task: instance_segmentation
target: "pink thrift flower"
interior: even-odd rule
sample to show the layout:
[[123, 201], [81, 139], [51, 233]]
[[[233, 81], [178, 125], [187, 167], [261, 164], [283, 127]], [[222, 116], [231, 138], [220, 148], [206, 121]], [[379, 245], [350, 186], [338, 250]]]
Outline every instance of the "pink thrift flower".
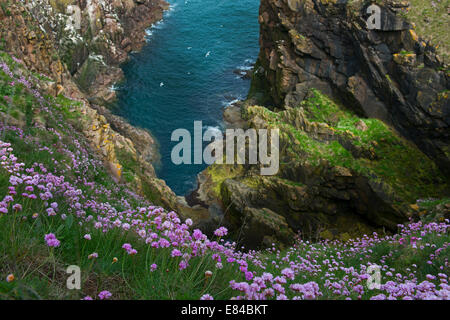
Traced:
[[98, 295], [100, 299], [100, 300], [104, 300], [109, 299], [112, 295], [109, 291], [105, 290], [103, 291], [101, 291]]
[[182, 270], [186, 269], [188, 265], [186, 261], [182, 260], [179, 264], [179, 270]]
[[178, 257], [182, 255], [181, 253], [178, 249], [174, 249], [173, 251], [172, 249], [171, 256], [174, 257]]
[[88, 256], [88, 259], [94, 259], [98, 258], [98, 253], [95, 252], [91, 254]]
[[283, 275], [287, 278], [291, 280], [293, 280], [295, 276], [295, 275], [294, 271], [290, 268], [286, 268], [282, 270], [281, 273]]
[[46, 234], [44, 238], [46, 242], [49, 247], [59, 247], [60, 245], [60, 241], [56, 239], [55, 235], [52, 233], [48, 234]]
[[214, 234], [219, 237], [223, 237], [223, 236], [227, 235], [228, 231], [225, 227], [221, 227], [216, 230], [215, 230]]

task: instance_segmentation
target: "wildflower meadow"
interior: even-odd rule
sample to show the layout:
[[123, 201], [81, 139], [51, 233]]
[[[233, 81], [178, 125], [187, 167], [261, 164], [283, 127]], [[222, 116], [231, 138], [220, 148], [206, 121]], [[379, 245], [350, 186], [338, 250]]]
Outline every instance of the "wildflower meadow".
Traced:
[[[325, 240], [314, 242], [302, 238], [301, 230], [290, 248], [279, 248], [276, 244], [265, 250], [246, 250], [228, 238], [228, 230], [220, 225], [210, 238], [194, 227], [194, 220], [181, 218], [175, 213], [154, 205], [111, 177], [77, 127], [77, 102], [62, 96], [54, 98], [40, 93], [38, 83], [39, 75], [26, 74], [19, 60], [3, 55], [0, 65], [0, 105], [3, 112], [24, 118], [24, 125], [3, 121], [0, 130], [0, 299], [72, 299], [81, 300], [150, 299], [178, 299], [211, 300], [230, 299], [269, 300], [309, 300], [320, 299], [343, 300], [412, 300], [416, 299], [448, 300], [450, 296], [449, 276], [449, 220], [435, 221], [412, 221], [399, 226], [396, 234], [370, 234], [343, 242]], [[67, 267], [72, 265], [80, 267], [80, 290], [67, 289]], [[368, 285], [373, 267], [380, 271], [380, 282], [375, 288]], [[32, 120], [37, 114], [41, 122]]]

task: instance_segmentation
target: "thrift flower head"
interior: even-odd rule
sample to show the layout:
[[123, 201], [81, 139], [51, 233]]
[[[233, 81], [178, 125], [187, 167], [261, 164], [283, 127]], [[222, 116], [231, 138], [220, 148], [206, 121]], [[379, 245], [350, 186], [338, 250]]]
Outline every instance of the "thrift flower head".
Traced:
[[178, 257], [182, 255], [182, 254], [178, 249], [174, 249], [173, 251], [172, 249], [171, 256], [174, 257]]
[[137, 250], [133, 249], [131, 245], [132, 244], [126, 243], [124, 244], [123, 244], [122, 248], [126, 250], [129, 255], [132, 255], [137, 254]]
[[44, 238], [46, 242], [49, 247], [59, 247], [60, 245], [60, 241], [56, 239], [55, 235], [52, 233], [48, 234], [46, 234]]
[[221, 227], [216, 230], [215, 230], [214, 234], [219, 237], [223, 237], [223, 236], [227, 235], [228, 231], [225, 227]]
[[286, 268], [282, 270], [281, 273], [283, 275], [287, 278], [293, 280], [295, 276], [295, 274], [293, 270], [289, 268]]
[[182, 260], [179, 264], [179, 270], [182, 270], [186, 269], [188, 265], [186, 261]]
[[201, 300], [214, 300], [212, 296], [208, 294], [203, 295], [200, 299]]
[[98, 295], [101, 300], [109, 299], [112, 295], [109, 291], [105, 290], [103, 291], [101, 291]]
[[98, 253], [95, 252], [91, 254], [88, 256], [88, 259], [94, 259], [98, 258]]

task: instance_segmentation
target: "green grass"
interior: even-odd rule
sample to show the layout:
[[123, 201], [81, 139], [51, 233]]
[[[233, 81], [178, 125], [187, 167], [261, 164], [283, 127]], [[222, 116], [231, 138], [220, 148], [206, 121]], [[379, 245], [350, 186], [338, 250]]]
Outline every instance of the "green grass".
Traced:
[[[69, 217], [64, 221], [60, 218], [47, 217], [43, 213], [35, 220], [31, 218], [31, 214], [38, 209], [29, 207], [20, 214], [0, 216], [1, 263], [0, 272], [3, 278], [12, 271], [18, 280], [10, 289], [22, 286], [38, 293], [38, 298], [51, 299], [79, 299], [87, 295], [95, 296], [99, 291], [108, 290], [113, 293], [114, 299], [198, 299], [203, 293], [214, 292], [217, 297], [225, 298], [230, 296], [232, 290], [222, 287], [227, 278], [235, 278], [239, 275], [228, 264], [219, 272], [215, 272], [210, 281], [206, 281], [204, 274], [206, 270], [216, 270], [210, 255], [191, 260], [190, 267], [184, 271], [177, 271], [179, 260], [170, 257], [171, 249], [154, 249], [124, 231], [118, 230], [111, 231], [106, 234], [99, 230], [80, 226]], [[66, 268], [70, 265], [78, 265], [82, 271], [82, 291], [71, 291], [66, 288]], [[60, 248], [50, 249], [45, 246], [43, 235], [53, 231], [62, 244]], [[121, 245], [127, 242], [132, 243], [138, 254], [133, 256], [127, 255]], [[18, 295], [0, 287], [0, 297], [7, 298], [14, 298]], [[96, 251], [100, 256], [96, 259], [89, 259], [88, 255]], [[151, 272], [150, 266], [153, 262], [158, 265], [157, 271]], [[90, 233], [92, 237], [90, 241], [83, 239], [84, 233]], [[119, 261], [112, 263], [115, 256]], [[27, 220], [22, 220], [25, 215]]]
[[450, 22], [448, 11], [450, 7], [450, 0], [433, 1], [413, 0], [408, 0], [411, 4], [410, 10], [405, 17], [416, 25], [416, 30], [418, 35], [428, 40], [431, 40], [434, 45], [439, 46], [437, 51], [442, 57], [446, 63], [449, 63], [450, 43], [450, 36], [448, 30], [449, 30]]
[[[398, 271], [403, 274], [407, 274], [408, 270], [414, 271], [418, 279], [426, 279], [426, 274], [435, 274], [439, 272], [445, 273], [449, 270], [440, 270], [435, 266], [425, 263], [434, 251], [431, 247], [424, 250], [415, 250], [410, 247], [397, 244], [391, 244], [387, 242], [382, 242], [370, 247], [371, 251], [367, 254], [347, 254], [351, 246], [331, 245], [324, 250], [323, 246], [319, 244], [312, 244], [311, 246], [301, 245], [293, 253], [286, 250], [278, 254], [266, 253], [262, 259], [268, 261], [277, 260], [281, 257], [289, 255], [302, 257], [313, 254], [318, 266], [322, 265], [325, 259], [338, 256], [337, 252], [346, 252], [340, 260], [342, 266], [357, 266], [361, 264], [374, 263], [380, 265], [388, 265], [390, 269], [394, 269], [393, 276], [386, 275], [386, 271], [381, 271], [381, 280], [383, 284], [390, 280], [396, 282], [395, 275]], [[326, 270], [316, 274], [312, 274], [307, 272], [301, 273], [294, 281], [305, 283], [311, 281], [322, 283], [326, 277]], [[429, 234], [422, 238], [418, 245], [429, 243], [436, 244], [437, 247], [444, 245], [449, 236], [439, 237], [433, 234]], [[276, 273], [279, 270], [289, 266], [288, 263], [275, 265], [269, 263], [266, 272]], [[437, 258], [436, 264], [445, 264], [445, 260], [450, 253], [450, 248], [445, 248]], [[371, 291], [366, 288], [365, 283], [361, 283], [365, 288], [365, 294], [360, 298], [365, 299], [382, 292], [378, 290]], [[330, 290], [324, 290], [321, 299], [336, 300], [336, 295]], [[333, 275], [335, 279], [341, 279], [347, 275], [343, 270], [337, 269]], [[416, 268], [412, 267], [413, 263], [418, 266]], [[391, 257], [387, 257], [391, 252]], [[385, 263], [380, 263], [381, 259]]]
[[[95, 296], [100, 290], [109, 290], [115, 299], [197, 299], [205, 292], [211, 293], [217, 299], [228, 299], [233, 296], [233, 292], [228, 286], [229, 280], [242, 279], [237, 269], [225, 264], [224, 269], [216, 270], [210, 255], [191, 260], [189, 268], [181, 272], [176, 271], [178, 260], [170, 257], [170, 249], [153, 249], [123, 231], [116, 230], [104, 234], [100, 231], [80, 226], [69, 218], [64, 221], [57, 217], [47, 217], [41, 214], [37, 220], [30, 219], [32, 208], [27, 208], [23, 213], [11, 215], [5, 215], [0, 218], [0, 275], [4, 276], [13, 270], [17, 280], [12, 283], [0, 282], [0, 296], [4, 299], [79, 299], [86, 295]], [[406, 246], [384, 242], [371, 247], [371, 254], [362, 253], [351, 255], [345, 255], [341, 261], [344, 266], [356, 266], [370, 262], [376, 263], [392, 251], [391, 256], [385, 260], [385, 264], [404, 275], [413, 263], [417, 265], [416, 274], [418, 278], [424, 280], [426, 275], [445, 271], [424, 263], [433, 252], [432, 248], [418, 251]], [[332, 256], [336, 256], [338, 251], [347, 250], [343, 245], [330, 246], [325, 250], [318, 244], [305, 247], [299, 246], [292, 256], [307, 256], [313, 247], [317, 249], [315, 258], [319, 266]], [[260, 254], [260, 258], [268, 263], [265, 272], [276, 274], [289, 264], [278, 259], [288, 254], [287, 249], [277, 255], [264, 252]], [[68, 265], [79, 265], [82, 271], [82, 290], [68, 290], [65, 286], [68, 275], [65, 272]], [[63, 244], [60, 248], [50, 249], [44, 245], [42, 234], [54, 231]], [[294, 281], [302, 283], [313, 281], [323, 283], [325, 271], [316, 274], [300, 273]], [[432, 243], [440, 247], [449, 240], [449, 236], [437, 236], [430, 234], [422, 238], [421, 243]], [[125, 242], [133, 243], [139, 254], [129, 257], [120, 246]], [[450, 253], [450, 249], [446, 248], [437, 258], [436, 264], [441, 265]], [[322, 299], [337, 299], [330, 290], [325, 290]], [[213, 277], [208, 280], [204, 277], [205, 270], [213, 270]], [[150, 263], [156, 263], [159, 267], [154, 273], [149, 270]], [[94, 260], [88, 259], [88, 255], [96, 251], [100, 256]], [[338, 270], [334, 276], [338, 279], [345, 276], [344, 271]], [[89, 241], [83, 239], [84, 233], [90, 233], [93, 239]], [[383, 282], [393, 279], [383, 272]], [[277, 268], [271, 264], [272, 259], [278, 261]], [[366, 290], [365, 298], [374, 293]], [[119, 261], [113, 263], [115, 256]], [[23, 216], [27, 216], [28, 220], [23, 220]]]

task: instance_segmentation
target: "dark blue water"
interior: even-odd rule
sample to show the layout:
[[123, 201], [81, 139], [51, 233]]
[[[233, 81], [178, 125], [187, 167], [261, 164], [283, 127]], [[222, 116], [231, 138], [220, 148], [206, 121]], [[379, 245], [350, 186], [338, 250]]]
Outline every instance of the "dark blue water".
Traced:
[[247, 67], [256, 60], [259, 49], [259, 36], [258, 13], [260, 0], [173, 0], [171, 10], [165, 14], [163, 21], [149, 29], [148, 44], [138, 53], [133, 53], [129, 62], [123, 66], [125, 80], [118, 90], [119, 103], [118, 114], [128, 119], [131, 124], [149, 129], [160, 143], [161, 165], [156, 168], [158, 177], [164, 179], [177, 195], [183, 195], [196, 188], [196, 177], [207, 165], [174, 165], [171, 160], [171, 150], [178, 142], [171, 142], [171, 134], [175, 129], [184, 128], [193, 133], [194, 121], [202, 121], [204, 128], [211, 127], [223, 128], [222, 121], [223, 108], [235, 98], [245, 98], [250, 84], [248, 80], [242, 79], [232, 72], [240, 67]]

